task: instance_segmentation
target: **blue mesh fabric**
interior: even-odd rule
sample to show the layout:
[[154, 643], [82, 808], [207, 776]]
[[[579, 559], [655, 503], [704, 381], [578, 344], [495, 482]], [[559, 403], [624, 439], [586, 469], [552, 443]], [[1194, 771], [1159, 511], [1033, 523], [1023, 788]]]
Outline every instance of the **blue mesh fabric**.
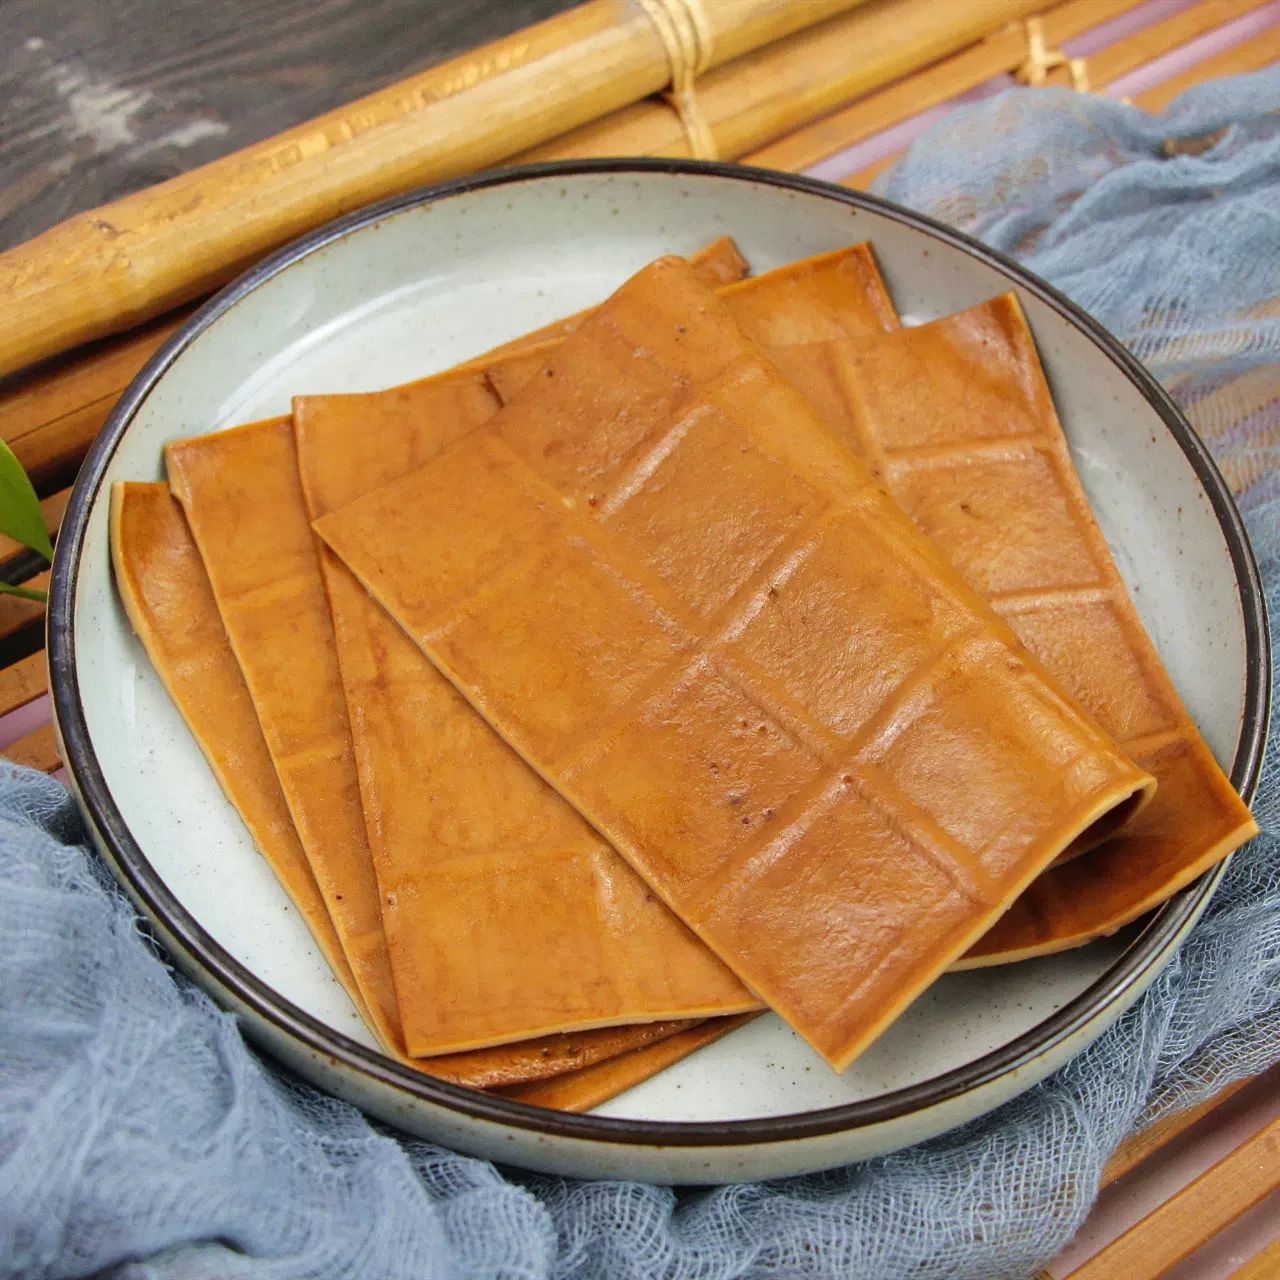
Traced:
[[[1159, 1112], [1184, 1106], [1280, 1057], [1280, 766], [1271, 754], [1256, 809], [1265, 834], [1237, 857], [1205, 918], [1148, 995], [1097, 1043], [1047, 1081], [989, 1117], [918, 1148], [823, 1176], [695, 1192], [520, 1176], [376, 1129], [354, 1110], [279, 1076], [245, 1048], [232, 1021], [166, 967], [85, 841], [71, 805], [56, 782], [15, 770], [0, 776], [0, 1267], [2, 1276], [241, 1277], [611, 1277], [620, 1279], [843, 1276], [872, 1280], [1026, 1277], [1064, 1244], [1088, 1212], [1104, 1161], [1124, 1134]], [[886, 178], [885, 193], [1014, 253], [1098, 316], [1162, 378], [1214, 450], [1241, 499], [1274, 607], [1280, 562], [1280, 72], [1197, 88], [1156, 119], [1122, 105], [1058, 90], [1014, 91], [949, 117]], [[1170, 154], [1169, 140], [1201, 140], [1200, 154]]]

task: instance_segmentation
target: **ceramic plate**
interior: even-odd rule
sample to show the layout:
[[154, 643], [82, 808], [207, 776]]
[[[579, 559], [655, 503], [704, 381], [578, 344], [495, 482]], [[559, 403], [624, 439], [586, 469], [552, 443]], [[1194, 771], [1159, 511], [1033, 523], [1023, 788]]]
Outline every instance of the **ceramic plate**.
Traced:
[[480, 1095], [421, 1077], [380, 1055], [219, 788], [133, 636], [113, 591], [107, 550], [110, 482], [159, 479], [164, 441], [287, 411], [293, 394], [376, 389], [436, 371], [600, 299], [650, 259], [731, 233], [757, 272], [866, 238], [872, 241], [896, 304], [908, 323], [939, 317], [1014, 287], [1032, 324], [1083, 480], [1138, 606], [1181, 693], [1240, 790], [1253, 793], [1263, 744], [1269, 673], [1261, 589], [1239, 516], [1204, 447], [1148, 375], [1097, 324], [1015, 265], [950, 231], [875, 199], [814, 181], [727, 166], [601, 161], [490, 174], [406, 196], [348, 217], [281, 251], [207, 304], [162, 350], [126, 393], [85, 462], [59, 540], [49, 620], [55, 714], [71, 781], [105, 854], [180, 965], [242, 1018], [247, 1033], [297, 1071], [392, 1123], [472, 1153], [563, 1173], [692, 1182], [775, 1176], [828, 1167], [909, 1144], [967, 1120], [1026, 1088], [1099, 1034], [1150, 982], [1210, 897], [1214, 875], [1184, 891], [1141, 927], [1064, 956], [944, 978], [842, 1077], [772, 1016], [760, 1020], [586, 1116], [566, 1116]]

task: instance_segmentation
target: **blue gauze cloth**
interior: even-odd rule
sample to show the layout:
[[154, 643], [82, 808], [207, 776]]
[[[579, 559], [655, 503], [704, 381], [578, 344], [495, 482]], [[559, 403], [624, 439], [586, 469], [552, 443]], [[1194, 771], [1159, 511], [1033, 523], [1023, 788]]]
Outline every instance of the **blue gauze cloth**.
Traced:
[[[233, 1021], [166, 966], [98, 860], [59, 784], [24, 770], [0, 776], [0, 1275], [27, 1277], [365, 1277], [605, 1277], [616, 1278], [857, 1276], [861, 1280], [1026, 1277], [1067, 1242], [1088, 1212], [1107, 1155], [1136, 1126], [1280, 1058], [1280, 769], [1270, 753], [1256, 810], [1265, 834], [1238, 855], [1206, 916], [1146, 997], [1094, 1045], [1046, 1081], [990, 1116], [923, 1146], [822, 1176], [685, 1193], [635, 1184], [586, 1183], [523, 1175], [387, 1133], [350, 1108], [280, 1075], [246, 1048]], [[1280, 572], [1280, 73], [1265, 73], [1193, 89], [1157, 119], [1120, 104], [1059, 90], [1017, 90], [952, 115], [889, 175], [884, 193], [1014, 253], [1100, 318], [1162, 378], [1212, 447], [1240, 498], [1273, 602]], [[1167, 155], [1168, 140], [1206, 140], [1202, 153]]]

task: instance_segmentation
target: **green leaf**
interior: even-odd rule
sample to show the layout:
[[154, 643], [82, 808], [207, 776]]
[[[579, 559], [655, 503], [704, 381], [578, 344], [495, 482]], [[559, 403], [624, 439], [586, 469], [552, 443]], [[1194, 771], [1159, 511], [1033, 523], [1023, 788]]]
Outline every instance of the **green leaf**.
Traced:
[[21, 464], [8, 446], [0, 440], [0, 532], [36, 551], [48, 560], [52, 560], [53, 550], [37, 495]]
[[42, 603], [47, 602], [47, 593], [41, 590], [28, 588], [7, 583], [0, 581], [0, 594], [7, 594]]

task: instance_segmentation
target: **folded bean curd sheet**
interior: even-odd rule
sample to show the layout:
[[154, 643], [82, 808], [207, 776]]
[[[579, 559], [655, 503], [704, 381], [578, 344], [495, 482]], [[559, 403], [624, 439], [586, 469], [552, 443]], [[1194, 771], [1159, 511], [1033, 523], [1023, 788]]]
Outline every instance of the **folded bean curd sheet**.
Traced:
[[1007, 294], [950, 317], [890, 334], [780, 349], [773, 353], [783, 371], [809, 398], [848, 447], [863, 460], [973, 589], [983, 595], [1074, 698], [1159, 785], [1153, 800], [1103, 846], [1041, 875], [961, 962], [966, 968], [1063, 950], [1112, 932], [1163, 901], [1258, 832], [1256, 824], [1200, 735], [1143, 627], [1076, 474], [1028, 324], [1015, 295]]
[[495, 728], [593, 823], [728, 966], [841, 1070], [994, 921], [1039, 871], [1095, 823], [1139, 805], [1154, 784], [1057, 687], [970, 591], [679, 258], [644, 269], [561, 344], [511, 404], [416, 471], [316, 521], [316, 530]]
[[[164, 484], [117, 483], [112, 490], [111, 539], [116, 581], [127, 616], [166, 688], [229, 799], [244, 820], [254, 842], [294, 902], [333, 971], [367, 1022], [369, 1015], [298, 837], [242, 674], [227, 639], [203, 565], [179, 505]], [[406, 1062], [436, 1078], [480, 1089], [540, 1082], [538, 1104], [570, 1110], [595, 1104], [668, 1064], [673, 1050], [658, 1051], [659, 1043], [682, 1033], [677, 1045], [710, 1037], [682, 1021], [546, 1038], [521, 1044]], [[620, 1055], [618, 1070], [584, 1075], [602, 1061]]]

